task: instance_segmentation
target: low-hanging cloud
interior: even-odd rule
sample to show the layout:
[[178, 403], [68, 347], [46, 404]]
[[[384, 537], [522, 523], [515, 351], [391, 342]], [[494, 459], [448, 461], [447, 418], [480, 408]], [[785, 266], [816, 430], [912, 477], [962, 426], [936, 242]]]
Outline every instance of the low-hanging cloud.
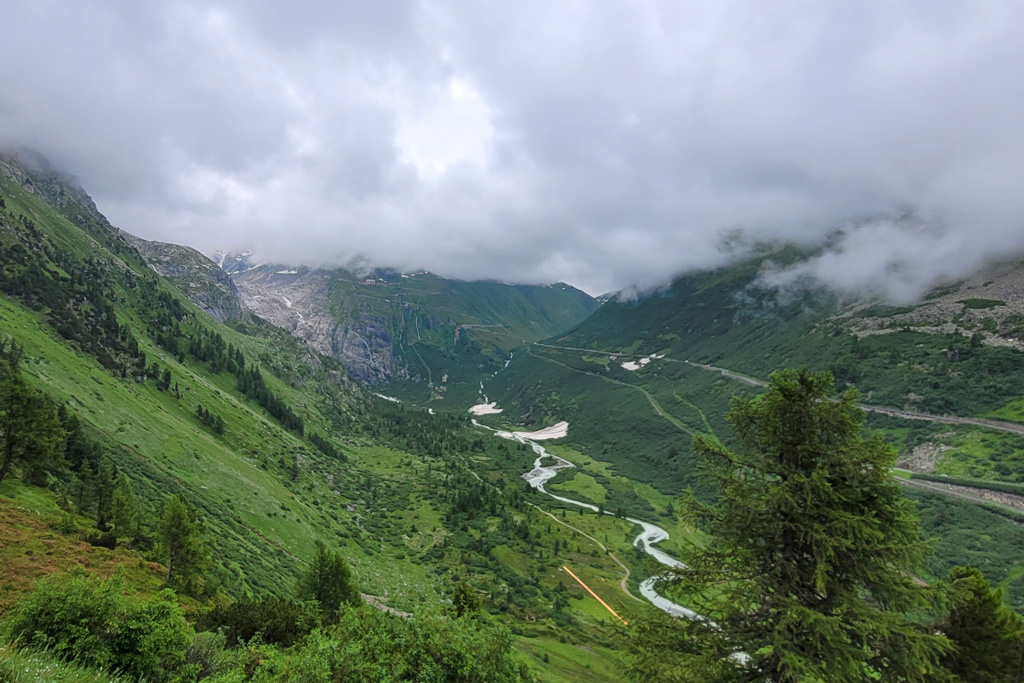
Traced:
[[787, 290], [796, 290], [825, 284], [841, 294], [852, 296], [870, 295], [895, 303], [909, 303], [917, 300], [930, 288], [971, 272], [1000, 253], [972, 247], [974, 237], [971, 232], [946, 229], [939, 219], [925, 220], [913, 215], [877, 218], [857, 224], [847, 225], [828, 236], [825, 245], [818, 245], [810, 257], [786, 268], [769, 264], [758, 277], [758, 286]]
[[975, 267], [984, 259], [1024, 249], [1024, 88], [1018, 66], [1024, 62], [1024, 6], [1010, 0], [975, 3], [724, 2], [458, 3], [449, 0], [322, 3], [220, 2], [92, 3], [40, 0], [4, 8], [5, 39], [0, 45], [0, 143], [34, 147], [77, 175], [114, 223], [141, 236], [203, 248], [248, 248], [279, 262], [342, 263], [359, 254], [380, 265], [429, 269], [450, 276], [532, 282], [566, 280], [596, 293], [628, 286], [650, 287], [686, 269], [715, 266], [730, 257], [718, 247], [725, 232], [741, 230], [752, 240], [817, 241], [847, 225], [840, 247], [806, 265], [803, 273], [843, 290], [872, 289], [896, 300], [917, 296], [927, 285]]

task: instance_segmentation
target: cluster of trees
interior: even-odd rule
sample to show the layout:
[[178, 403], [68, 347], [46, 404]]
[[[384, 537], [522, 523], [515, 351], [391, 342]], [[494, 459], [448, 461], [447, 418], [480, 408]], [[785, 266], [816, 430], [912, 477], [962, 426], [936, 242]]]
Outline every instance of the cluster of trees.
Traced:
[[214, 374], [226, 371], [236, 377], [238, 391], [256, 402], [284, 427], [300, 435], [304, 435], [304, 421], [283, 399], [268, 388], [259, 367], [255, 364], [247, 366], [243, 350], [229, 343], [218, 333], [196, 325], [190, 336], [186, 335], [180, 325], [186, 316], [185, 310], [177, 299], [164, 292], [150, 294], [157, 298], [156, 319], [152, 331], [159, 343], [184, 361], [185, 352], [180, 349], [187, 346], [188, 354], [207, 365]]
[[232, 344], [227, 343], [219, 333], [203, 329], [193, 336], [189, 343], [189, 354], [206, 364], [215, 375], [225, 370], [236, 377], [246, 366], [245, 358], [243, 352]]
[[[17, 467], [27, 482], [37, 485], [50, 485], [61, 493], [66, 504], [79, 514], [94, 517], [98, 534], [86, 537], [97, 544], [114, 547], [121, 538], [132, 544], [150, 540], [144, 531], [144, 512], [135, 496], [130, 479], [118, 470], [99, 444], [86, 433], [77, 417], [63, 406], [58, 407], [47, 397], [29, 386], [18, 367], [23, 350], [13, 342], [2, 341], [0, 347], [0, 483]], [[156, 536], [162, 556], [168, 563], [167, 583], [193, 593], [206, 566], [207, 546], [198, 512], [176, 494], [165, 499], [156, 524]], [[76, 530], [76, 525], [70, 519], [67, 530]]]
[[46, 311], [48, 322], [65, 339], [78, 343], [84, 351], [94, 356], [105, 367], [124, 376], [137, 373], [146, 374], [147, 368], [137, 342], [127, 326], [119, 324], [114, 309], [115, 293], [109, 264], [97, 258], [82, 260], [68, 250], [56, 248], [30, 218], [20, 214], [14, 218], [0, 216], [4, 229], [0, 238], [0, 291], [21, 300], [32, 309]]
[[300, 435], [304, 434], [304, 422], [285, 401], [275, 394], [267, 387], [260, 368], [256, 364], [247, 368], [243, 368], [236, 374], [238, 390], [242, 393], [255, 401], [287, 429], [294, 431]]
[[45, 396], [30, 387], [20, 371], [18, 365], [22, 350], [14, 344], [0, 341], [0, 450], [0, 483], [11, 471], [12, 467], [19, 466], [26, 480], [37, 485], [46, 483], [47, 476], [61, 469], [66, 442], [66, 434], [62, 426], [56, 405]]
[[[149, 362], [129, 326], [119, 323], [114, 305], [118, 298], [114, 278], [119, 271], [100, 258], [81, 260], [65, 249], [58, 249], [30, 218], [19, 214], [16, 218], [0, 217], [7, 228], [0, 237], [0, 292], [19, 298], [36, 310], [46, 310], [50, 324], [66, 339], [75, 341], [105, 367], [124, 378], [130, 377], [140, 380], [156, 380], [158, 389], [168, 392], [172, 387], [170, 370]], [[159, 347], [167, 351], [180, 362], [184, 362], [186, 351], [199, 360], [208, 363], [212, 372], [228, 371], [237, 377], [239, 391], [255, 401], [286, 428], [302, 435], [304, 427], [302, 418], [281, 398], [269, 390], [258, 367], [247, 366], [241, 350], [225, 342], [222, 336], [198, 325], [182, 326], [189, 315], [178, 298], [159, 288], [153, 278], [139, 278], [127, 271], [122, 274], [125, 288], [139, 298], [138, 310], [147, 322], [148, 332]], [[174, 383], [175, 396], [181, 394]]]
[[342, 452], [332, 443], [316, 432], [310, 432], [308, 436], [309, 440], [321, 453], [334, 460], [346, 462], [348, 457]]
[[804, 681], [1009, 681], [1019, 674], [1024, 624], [975, 568], [955, 568], [945, 589], [926, 586], [912, 577], [928, 551], [910, 503], [890, 474], [897, 453], [877, 436], [865, 436], [857, 390], [847, 390], [839, 400], [831, 400], [832, 374], [790, 370], [773, 374], [767, 392], [756, 398], [737, 398], [728, 418], [738, 434], [738, 447], [732, 450], [713, 438], [698, 436], [694, 448], [703, 457], [703, 474], [719, 495], [713, 504], [689, 497], [679, 514], [708, 533], [709, 545], [682, 558], [686, 565], [663, 584], [685, 598], [704, 619], [658, 620], [641, 625], [633, 641], [633, 673], [638, 679], [674, 681], [767, 681], [789, 683]]
[[259, 367], [255, 365], [247, 366], [244, 354], [241, 349], [225, 341], [221, 334], [205, 329], [199, 329], [189, 342], [189, 353], [198, 360], [207, 363], [211, 372], [216, 374], [225, 370], [236, 377], [238, 390], [261, 406], [284, 427], [301, 435], [304, 433], [304, 423], [301, 417], [281, 398], [268, 388]]
[[[456, 592], [451, 609], [402, 619], [366, 606], [340, 553], [319, 543], [311, 565], [297, 584], [297, 599], [273, 597], [218, 604], [190, 623], [170, 590], [145, 599], [127, 592], [120, 580], [105, 581], [80, 573], [47, 577], [0, 622], [0, 635], [25, 647], [47, 651], [51, 656], [135, 679], [162, 683], [199, 681], [211, 677], [225, 681], [287, 681], [364, 680], [515, 683], [532, 680], [526, 668], [512, 657], [513, 638], [509, 630], [484, 618], [473, 590], [463, 584]], [[7, 674], [21, 676], [0, 662], [0, 680]]]
[[380, 400], [372, 402], [370, 411], [364, 415], [363, 426], [364, 432], [372, 438], [388, 442], [407, 452], [438, 457], [451, 453], [459, 453], [467, 451], [471, 442], [465, 438], [465, 427], [470, 424], [467, 418], [450, 414], [431, 415], [420, 409], [411, 409], [389, 401]]
[[224, 433], [226, 427], [225, 422], [220, 415], [208, 410], [200, 404], [196, 409], [196, 416], [202, 423], [214, 431], [216, 434], [221, 435]]
[[184, 362], [184, 354], [181, 340], [186, 336], [180, 324], [186, 319], [187, 314], [179, 299], [164, 291], [158, 291], [151, 283], [147, 283], [140, 288], [143, 299], [146, 300], [145, 308], [149, 314], [148, 332], [157, 345], [168, 352], [180, 362]]

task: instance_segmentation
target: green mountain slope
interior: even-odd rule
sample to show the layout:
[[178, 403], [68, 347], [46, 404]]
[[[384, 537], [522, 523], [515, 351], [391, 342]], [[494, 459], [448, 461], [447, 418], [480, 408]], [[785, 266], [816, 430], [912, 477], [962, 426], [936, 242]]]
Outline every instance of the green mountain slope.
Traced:
[[[1017, 285], [1024, 271], [1017, 263], [1000, 264], [963, 281], [937, 290], [915, 305], [896, 307], [877, 302], [845, 300], [813, 285], [781, 291], [763, 284], [763, 272], [800, 262], [808, 252], [788, 247], [758, 254], [719, 270], [684, 275], [664, 290], [631, 300], [611, 300], [582, 323], [563, 334], [533, 345], [483, 386], [504, 412], [492, 419], [538, 427], [567, 419], [571, 447], [611, 471], [645, 482], [672, 496], [699, 484], [690, 443], [696, 433], [732, 438], [722, 418], [734, 393], [760, 391], [756, 383], [782, 367], [805, 366], [834, 371], [839, 389], [856, 384], [867, 404], [940, 415], [947, 414], [1019, 422], [1024, 391], [1024, 357], [1019, 316], [1024, 304]], [[1007, 586], [1016, 604], [1024, 604], [1023, 566], [1011, 549], [1024, 539], [1019, 526], [1005, 520], [1024, 508], [1024, 498], [987, 493], [983, 482], [965, 493], [976, 496], [974, 504], [961, 499], [917, 492], [927, 530], [939, 538], [934, 564], [937, 576], [957, 562], [990, 567], [990, 578]], [[901, 467], [941, 479], [943, 475], [1008, 482], [1024, 481], [1024, 437], [1012, 431], [907, 419], [871, 413], [868, 422], [901, 450]], [[991, 524], [998, 524], [1001, 541], [992, 539]]]
[[[525, 358], [512, 364], [507, 374], [487, 386], [493, 397], [510, 401], [508, 407], [527, 421], [550, 410], [552, 384], [546, 374], [556, 360], [576, 375], [585, 374], [643, 387], [693, 429], [701, 429], [702, 418], [687, 417], [686, 402], [698, 405], [705, 414], [721, 414], [722, 393], [703, 387], [699, 365], [712, 365], [763, 379], [779, 367], [800, 366], [832, 370], [841, 387], [853, 383], [863, 392], [865, 403], [927, 413], [1019, 420], [1024, 375], [1020, 322], [1024, 298], [1012, 295], [1024, 269], [1014, 264], [1001, 265], [956, 285], [938, 290], [917, 305], [897, 307], [853, 301], [845, 302], [818, 288], [781, 291], [761, 285], [762, 272], [802, 257], [800, 251], [789, 249], [751, 258], [724, 269], [680, 277], [667, 290], [632, 300], [608, 302], [582, 324], [531, 349], [531, 355], [550, 361], [542, 366]], [[1024, 469], [1018, 461], [1002, 466], [1001, 477], [1024, 477]], [[604, 416], [588, 418], [606, 425], [612, 421], [612, 399]], [[981, 299], [978, 291], [989, 291], [1004, 298]], [[728, 393], [743, 386], [727, 381], [722, 386]], [[975, 476], [996, 475], [1000, 472], [982, 469]], [[629, 415], [632, 420], [652, 418]]]
[[[379, 399], [350, 379], [337, 359], [312, 352], [303, 341], [253, 315], [220, 322], [189, 299], [191, 276], [165, 278], [126, 234], [110, 226], [74, 181], [43, 165], [4, 155], [0, 160], [0, 337], [22, 346], [22, 374], [78, 421], [76, 459], [63, 470], [54, 470], [50, 491], [9, 479], [0, 484], [0, 507], [15, 506], [48, 521], [28, 528], [14, 515], [8, 527], [33, 538], [2, 548], [17, 555], [18, 582], [7, 582], [1, 600], [8, 605], [49, 567], [28, 554], [59, 532], [61, 509], [80, 511], [79, 528], [97, 515], [97, 502], [77, 492], [90, 489], [104, 458], [129, 478], [145, 519], [137, 545], [117, 548], [115, 557], [136, 557], [140, 587], [159, 582], [160, 551], [152, 542], [154, 517], [165, 496], [176, 492], [199, 511], [212, 547], [212, 562], [197, 600], [258, 595], [290, 596], [319, 539], [340, 548], [372, 604], [417, 613], [445, 610], [454, 586], [466, 581], [495, 619], [513, 628], [520, 657], [544, 680], [622, 680], [621, 645], [611, 616], [559, 568], [566, 563], [630, 620], [652, 608], [619, 588], [625, 562], [634, 572], [627, 589], [646, 575], [642, 561], [631, 550], [637, 531], [624, 520], [573, 511], [568, 520], [547, 498], [528, 490], [520, 476], [533, 467], [533, 452], [472, 427], [464, 408], [435, 414]], [[491, 301], [490, 286], [468, 287], [465, 325], [471, 315], [505, 315], [506, 329], [494, 339], [548, 335], [558, 317], [552, 313], [531, 330], [512, 304], [536, 311], [550, 305], [544, 291], [504, 289]], [[609, 484], [631, 512], [664, 510], [669, 501], [658, 491], [607, 472], [595, 474]], [[81, 539], [53, 546], [80, 554], [79, 565], [94, 564]], [[445, 334], [465, 340], [474, 332], [456, 322]], [[675, 532], [678, 521], [668, 516], [660, 522]], [[592, 304], [579, 296], [581, 311]]]
[[339, 359], [358, 381], [416, 402], [438, 401], [440, 405], [471, 402], [478, 393], [479, 382], [502, 367], [514, 347], [555, 335], [582, 321], [600, 305], [583, 292], [563, 283], [543, 286], [448, 280], [426, 272], [406, 273], [378, 269], [360, 275], [345, 269], [324, 270], [282, 266], [251, 266], [247, 261], [225, 256], [247, 308], [304, 339], [319, 352]]

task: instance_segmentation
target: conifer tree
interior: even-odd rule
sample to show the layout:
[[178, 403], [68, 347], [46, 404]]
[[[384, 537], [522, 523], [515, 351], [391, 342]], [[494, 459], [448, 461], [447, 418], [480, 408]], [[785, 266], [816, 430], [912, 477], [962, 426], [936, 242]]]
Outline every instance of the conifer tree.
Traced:
[[164, 502], [158, 526], [159, 541], [167, 562], [166, 581], [168, 585], [181, 588], [186, 593], [193, 593], [198, 579], [206, 569], [209, 552], [207, 544], [197, 512], [189, 506], [180, 496], [175, 494], [168, 497]]
[[460, 580], [456, 585], [453, 591], [452, 598], [452, 606], [455, 612], [456, 617], [460, 618], [466, 615], [471, 617], [477, 614], [481, 605], [480, 598], [476, 593], [464, 580]]
[[692, 549], [681, 558], [688, 566], [672, 574], [679, 592], [705, 620], [663, 619], [643, 625], [634, 641], [633, 673], [639, 678], [674, 681], [764, 681], [792, 683], [799, 681], [924, 681], [937, 671], [937, 661], [949, 642], [907, 619], [906, 613], [928, 611], [933, 592], [915, 583], [911, 575], [927, 552], [911, 507], [891, 473], [896, 453], [877, 436], [864, 435], [857, 390], [847, 390], [839, 400], [830, 400], [832, 373], [788, 370], [772, 374], [766, 393], [755, 398], [737, 397], [727, 417], [739, 437], [734, 452], [713, 438], [697, 437], [693, 445], [703, 460], [703, 475], [718, 494], [715, 504], [689, 497], [678, 508], [685, 519], [708, 533], [708, 547]]
[[114, 486], [110, 504], [111, 511], [110, 518], [114, 525], [115, 531], [118, 537], [128, 537], [135, 538], [138, 525], [139, 512], [130, 481], [123, 472], [117, 475]]
[[106, 456], [100, 460], [96, 476], [93, 481], [94, 492], [97, 508], [96, 520], [98, 529], [106, 532], [111, 516], [111, 503], [113, 496], [117, 471], [113, 464]]
[[349, 568], [338, 550], [331, 550], [319, 539], [316, 543], [316, 554], [308, 570], [298, 581], [298, 594], [302, 600], [315, 600], [328, 620], [336, 620], [339, 611], [344, 604], [356, 606], [363, 604], [362, 597]]
[[942, 658], [943, 666], [962, 683], [992, 683], [1019, 680], [1022, 673], [1020, 665], [1024, 620], [1005, 604], [1001, 589], [993, 589], [982, 573], [974, 567], [953, 567], [949, 577], [951, 607], [949, 615], [941, 629], [955, 647]]
[[34, 483], [45, 483], [44, 473], [59, 468], [63, 460], [66, 436], [55, 408], [50, 401], [30, 387], [17, 368], [0, 361], [0, 483], [7, 476], [12, 466], [16, 464], [21, 466], [27, 479]]

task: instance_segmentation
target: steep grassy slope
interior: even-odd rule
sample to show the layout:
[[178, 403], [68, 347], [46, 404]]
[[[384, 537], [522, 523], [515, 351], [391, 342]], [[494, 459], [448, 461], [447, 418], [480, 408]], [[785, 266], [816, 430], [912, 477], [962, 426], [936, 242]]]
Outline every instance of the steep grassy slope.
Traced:
[[[181, 490], [205, 512], [216, 539], [220, 574], [236, 591], [290, 589], [300, 556], [309, 554], [314, 538], [335, 525], [289, 489], [301, 485], [280, 477], [298, 464], [312, 473], [318, 470], [354, 485], [360, 476], [339, 462], [323, 457], [297, 434], [266, 418], [264, 407], [237, 392], [236, 378], [181, 350], [169, 351], [185, 337], [217, 334], [251, 357], [283, 372], [287, 367], [301, 374], [287, 378], [296, 384], [317, 382], [309, 368], [300, 368], [304, 353], [297, 342], [269, 328], [251, 336], [217, 325], [175, 290], [161, 283], [132, 249], [98, 219], [90, 222], [95, 233], [85, 233], [55, 212], [39, 193], [26, 191], [41, 183], [29, 179], [4, 178], [4, 236], [15, 246], [35, 256], [26, 263], [4, 262], [9, 293], [20, 294], [13, 267], [43, 273], [38, 283], [29, 279], [25, 294], [0, 304], [0, 331], [25, 347], [25, 371], [51, 396], [66, 403], [100, 434], [120, 445], [116, 464], [131, 473], [151, 505], [170, 492]], [[270, 390], [308, 418], [311, 430], [328, 424], [318, 411], [316, 392], [298, 390], [269, 373], [265, 379]], [[105, 337], [96, 331], [94, 309], [104, 301], [93, 292], [78, 296], [75, 268], [91, 268], [93, 284], [114, 306], [101, 312], [106, 325], [124, 328]], [[224, 418], [226, 434], [214, 434], [194, 416], [200, 404]], [[169, 370], [178, 391], [159, 390], [149, 372], [155, 360], [158, 374]], [[80, 315], [65, 324], [60, 308], [46, 307], [45, 295], [57, 306], [77, 308]], [[308, 491], [326, 497], [326, 482]], [[296, 513], [281, 514], [287, 500], [295, 505]], [[127, 353], [127, 339], [134, 339], [138, 352]], [[328, 383], [317, 384], [323, 392], [338, 394]], [[168, 306], [182, 314], [167, 319]], [[104, 248], [108, 243], [120, 248], [112, 253]], [[321, 377], [327, 377], [330, 369], [320, 366]], [[172, 326], [179, 336], [168, 342]], [[339, 400], [333, 409], [342, 411], [345, 403]], [[66, 203], [64, 213], [75, 214]]]
[[[318, 539], [340, 547], [363, 588], [379, 604], [414, 612], [443, 608], [454, 584], [464, 579], [480, 594], [486, 608], [518, 634], [522, 656], [546, 680], [620, 680], [619, 632], [611, 617], [558, 568], [567, 562], [630, 619], [651, 609], [618, 589], [622, 568], [575, 529], [601, 539], [641, 577], [643, 564], [630, 550], [635, 531], [619, 519], [581, 514], [562, 523], [544, 513], [549, 500], [526, 491], [520, 475], [532, 467], [533, 454], [472, 427], [465, 412], [433, 415], [376, 398], [349, 379], [337, 361], [313, 353], [299, 340], [255, 317], [221, 324], [194, 305], [173, 283], [159, 276], [120, 231], [111, 228], [84, 195], [53, 171], [4, 158], [0, 164], [0, 335], [24, 347], [20, 369], [31, 382], [81, 420], [84, 433], [130, 478], [150, 525], [159, 502], [176, 492], [200, 510], [213, 550], [206, 592], [289, 596]], [[126, 564], [145, 591], [160, 577], [152, 562], [160, 553], [152, 546], [137, 549], [143, 556], [82, 546], [73, 533], [64, 538], [51, 526], [61, 501], [57, 493], [5, 482], [0, 492], [0, 510], [12, 540], [1, 549], [21, 578], [4, 583], [0, 599], [9, 605], [38, 575], [84, 562], [101, 573]], [[635, 511], [666, 505], [660, 495], [597, 471]], [[89, 472], [64, 472], [51, 484], [58, 492]], [[222, 430], [199, 416], [206, 412], [224, 421]], [[31, 558], [53, 549], [45, 562]]]
[[156, 591], [163, 585], [164, 568], [155, 563], [146, 561], [129, 551], [92, 546], [80, 538], [80, 532], [89, 529], [92, 521], [83, 517], [72, 518], [72, 527], [62, 528], [62, 522], [66, 519], [55, 498], [46, 491], [12, 480], [0, 483], [0, 495], [8, 502], [0, 508], [0, 611], [8, 607], [29, 589], [38, 578], [52, 573], [81, 568], [104, 577], [120, 574], [127, 584], [141, 590]]
[[479, 380], [501, 368], [511, 351], [518, 346], [557, 334], [585, 318], [597, 307], [596, 302], [584, 293], [564, 284], [545, 286], [511, 285], [489, 282], [464, 282], [448, 280], [426, 273], [411, 275], [380, 273], [374, 286], [338, 279], [332, 282], [332, 314], [339, 320], [380, 319], [391, 336], [396, 369], [388, 390], [400, 395], [450, 403], [466, 402], [477, 394]]

